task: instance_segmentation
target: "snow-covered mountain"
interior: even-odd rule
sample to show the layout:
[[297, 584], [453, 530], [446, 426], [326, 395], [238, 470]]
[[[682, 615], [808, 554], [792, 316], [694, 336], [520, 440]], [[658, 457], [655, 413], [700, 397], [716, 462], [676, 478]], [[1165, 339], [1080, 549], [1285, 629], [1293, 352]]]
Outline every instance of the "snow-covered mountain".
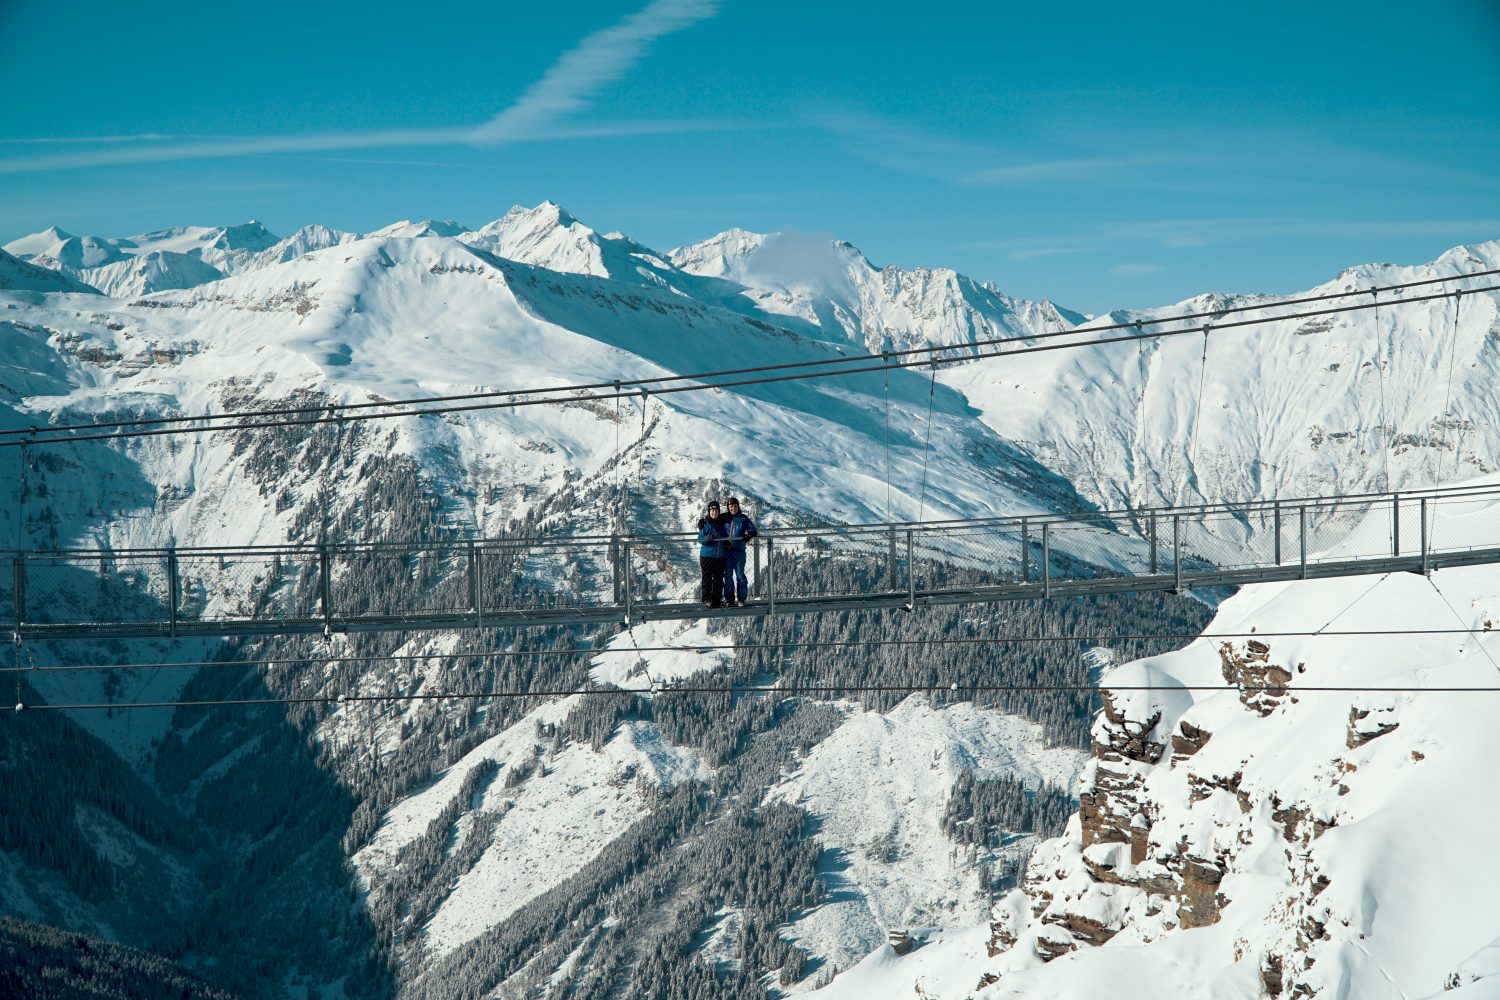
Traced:
[[[1071, 327], [1083, 317], [1049, 303], [1019, 301], [949, 269], [876, 269], [849, 243], [730, 231], [695, 246], [663, 254], [618, 233], [600, 234], [550, 200], [532, 208], [515, 207], [500, 218], [472, 231], [451, 220], [400, 221], [366, 234], [364, 238], [453, 238], [504, 258], [557, 271], [668, 289], [693, 300], [777, 323], [807, 335], [872, 351], [936, 344], [963, 345], [978, 340], [1027, 335]], [[362, 237], [314, 224], [280, 241], [254, 221], [231, 227], [179, 227], [128, 238], [72, 237], [55, 227], [11, 242], [4, 249], [18, 258], [67, 273], [118, 298], [205, 284], [226, 276], [281, 263]], [[152, 268], [124, 266], [105, 273], [95, 269], [155, 253], [186, 256], [208, 267], [196, 267], [177, 257], [160, 257]]]
[[[144, 946], [268, 996], [341, 988], [347, 996], [602, 995], [619, 983], [650, 997], [765, 996], [767, 990], [968, 997], [989, 974], [994, 995], [1082, 996], [1102, 982], [1218, 983], [1252, 997], [1278, 959], [1283, 995], [1378, 996], [1368, 970], [1382, 968], [1407, 992], [1484, 964], [1477, 919], [1399, 970], [1390, 965], [1411, 925], [1375, 915], [1412, 904], [1380, 870], [1378, 848], [1466, 818], [1422, 796], [1458, 786], [1485, 749], [1471, 701], [1357, 702], [1357, 695], [1293, 694], [1263, 716], [1227, 695], [1112, 699], [1089, 748], [1087, 698], [1010, 695], [837, 700], [588, 695], [485, 700], [482, 691], [701, 681], [705, 684], [1035, 680], [1099, 668], [1119, 686], [1144, 676], [1186, 685], [1224, 670], [1304, 663], [1321, 683], [1340, 684], [1374, 666], [1428, 684], [1485, 651], [1475, 643], [1453, 662], [1449, 640], [1268, 640], [1271, 649], [1139, 642], [1112, 651], [1068, 646], [839, 647], [881, 633], [921, 640], [1045, 629], [1083, 634], [1201, 629], [1211, 609], [1178, 595], [1075, 605], [547, 632], [329, 637], [315, 642], [47, 647], [32, 652], [45, 663], [280, 657], [284, 668], [37, 673], [25, 697], [53, 702], [386, 695], [389, 701], [293, 709], [24, 713], [59, 720], [0, 761], [51, 760], [75, 744], [116, 760], [139, 810], [74, 775], [23, 786], [85, 864], [53, 868], [24, 830], [0, 845], [0, 896], [8, 913]], [[708, 495], [737, 492], [764, 524], [949, 517], [1172, 499], [1253, 498], [1450, 482], [1500, 465], [1493, 396], [1496, 296], [1392, 302], [1374, 312], [1221, 331], [1201, 337], [966, 362], [938, 371], [781, 383], [626, 401], [498, 410], [332, 426], [49, 448], [22, 477], [16, 449], [0, 449], [17, 548], [257, 544], [332, 538], [489, 537], [684, 529]], [[589, 227], [547, 202], [452, 236], [456, 224], [406, 223], [367, 238], [311, 226], [282, 241], [255, 230], [176, 230], [102, 243], [126, 256], [80, 274], [182, 264], [182, 287], [82, 286], [47, 250], [73, 238], [56, 232], [10, 244], [52, 269], [0, 255], [0, 350], [24, 362], [0, 369], [4, 426], [346, 403], [809, 361], [880, 348], [1036, 335], [1083, 319], [1045, 303], [1023, 303], [948, 271], [876, 269], [849, 245], [733, 232], [667, 255]], [[1267, 630], [1439, 616], [1431, 583], [1415, 579], [1250, 588], [1218, 608], [1218, 628]], [[1337, 290], [1496, 267], [1500, 244], [1480, 244], [1416, 268], [1360, 267], [1318, 290]], [[511, 583], [563, 599], [595, 570], [536, 553]], [[298, 602], [303, 583], [234, 577], [194, 601]], [[1435, 578], [1466, 620], [1489, 620], [1483, 570]], [[407, 563], [350, 583], [355, 600], [375, 602], [427, 572]], [[1419, 871], [1437, 885], [1458, 861], [1485, 864], [1466, 827], [1452, 856]], [[715, 652], [712, 645], [828, 640], [821, 652]], [[1271, 301], [1214, 295], [1140, 317]], [[891, 928], [911, 928], [923, 944], [899, 958], [881, 944]], [[1082, 813], [1026, 860], [1078, 790]], [[657, 583], [689, 596], [695, 583], [662, 558]], [[1419, 730], [1451, 733], [1452, 751], [1400, 743]], [[1212, 732], [1179, 760], [1151, 747]], [[474, 693], [462, 703], [397, 697], [436, 690]], [[799, 572], [862, 572], [809, 556]], [[537, 649], [582, 648], [587, 657], [521, 656]], [[177, 890], [146, 905], [167, 871]], [[1459, 893], [1453, 922], [1479, 905]]]
[[760, 235], [733, 228], [699, 244], [671, 251], [671, 261], [687, 272], [732, 280], [745, 286], [747, 295], [768, 312], [799, 317], [831, 333], [836, 331], [872, 352], [930, 346], [963, 347], [978, 341], [1012, 338], [1072, 328], [1085, 318], [1048, 302], [1034, 303], [1008, 297], [995, 288], [948, 269], [875, 267], [851, 244], [791, 234]]

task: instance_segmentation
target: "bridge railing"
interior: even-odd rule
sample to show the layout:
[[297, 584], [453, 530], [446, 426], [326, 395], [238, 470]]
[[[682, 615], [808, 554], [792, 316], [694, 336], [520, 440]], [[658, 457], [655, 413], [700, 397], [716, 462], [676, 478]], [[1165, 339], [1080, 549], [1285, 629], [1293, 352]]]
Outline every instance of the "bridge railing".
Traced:
[[[425, 616], [483, 625], [486, 615], [567, 609], [605, 611], [628, 618], [638, 609], [700, 601], [697, 537], [683, 533], [110, 551], [12, 552], [0, 564], [0, 609], [16, 626], [156, 623], [170, 634], [178, 625], [284, 620], [337, 623]], [[761, 602], [933, 594], [1017, 587], [1044, 597], [1059, 583], [1123, 577], [1152, 577], [1158, 584], [1187, 585], [1206, 571], [1315, 567], [1326, 563], [1404, 558], [1424, 569], [1436, 555], [1500, 548], [1500, 488], [1182, 508], [899, 524], [839, 525], [767, 529], [747, 547], [745, 559], [752, 595]]]

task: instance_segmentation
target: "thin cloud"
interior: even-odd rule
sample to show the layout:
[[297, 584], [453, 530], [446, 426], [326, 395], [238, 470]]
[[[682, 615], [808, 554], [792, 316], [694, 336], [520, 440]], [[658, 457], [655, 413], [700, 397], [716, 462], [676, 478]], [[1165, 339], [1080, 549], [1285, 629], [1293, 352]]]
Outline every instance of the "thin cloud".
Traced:
[[[717, 14], [720, 0], [654, 0], [644, 8], [612, 26], [591, 34], [563, 56], [512, 105], [478, 127], [388, 130], [242, 138], [100, 150], [0, 162], [0, 174], [208, 158], [460, 144], [486, 146], [548, 138], [547, 129], [554, 121], [580, 110], [606, 85], [620, 78], [644, 57], [655, 40]], [[630, 134], [628, 123], [610, 134]], [[580, 138], [588, 127], [582, 125], [573, 131]]]
[[1041, 258], [1098, 252], [1094, 249], [1083, 247], [1039, 247], [1035, 248], [1013, 250], [1006, 254], [1007, 259], [1018, 262]]
[[1070, 232], [1044, 233], [1031, 238], [964, 243], [962, 250], [1004, 250], [1011, 259], [1024, 259], [1032, 255], [1047, 256], [1055, 246], [1076, 247], [1082, 252], [1098, 252], [1107, 248], [1131, 245], [1183, 249], [1248, 242], [1267, 239], [1340, 240], [1381, 240], [1415, 238], [1435, 238], [1466, 242], [1500, 238], [1500, 218], [1379, 220], [1325, 220], [1288, 216], [1255, 218], [1218, 218], [1129, 221]]
[[899, 172], [968, 186], [1003, 186], [1054, 181], [1089, 181], [1129, 175], [1136, 176], [1152, 168], [1209, 162], [1212, 158], [1200, 156], [1125, 156], [1111, 155], [1045, 159], [1016, 163], [1016, 151], [928, 132], [899, 120], [850, 105], [819, 105], [804, 113], [807, 121], [835, 136], [852, 155]]
[[161, 141], [173, 141], [192, 137], [188, 136], [154, 133], [137, 133], [135, 134], [87, 136], [39, 137], [22, 137], [0, 138], [0, 144], [17, 145], [41, 145], [64, 144], [76, 145], [93, 144], [106, 144]]
[[483, 144], [497, 143], [533, 134], [554, 121], [578, 111], [607, 84], [621, 77], [645, 55], [653, 42], [663, 36], [683, 29], [718, 13], [718, 0], [655, 0], [645, 8], [614, 25], [589, 36], [562, 57], [513, 104], [473, 131], [472, 141]]
[[958, 182], [966, 185], [1001, 186], [1060, 180], [1092, 180], [1140, 171], [1148, 168], [1181, 165], [1190, 161], [1188, 157], [1082, 157], [1049, 160], [980, 169], [959, 177]]
[[1142, 276], [1161, 272], [1162, 266], [1144, 263], [1127, 263], [1117, 265], [1109, 269], [1110, 274], [1118, 276]]

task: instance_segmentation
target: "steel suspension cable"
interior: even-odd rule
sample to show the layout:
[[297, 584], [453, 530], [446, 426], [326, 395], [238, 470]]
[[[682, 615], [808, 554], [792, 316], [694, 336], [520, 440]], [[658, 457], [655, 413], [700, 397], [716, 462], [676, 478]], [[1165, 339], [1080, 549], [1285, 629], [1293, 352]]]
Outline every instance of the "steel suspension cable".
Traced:
[[1450, 344], [1447, 384], [1445, 392], [1444, 415], [1445, 429], [1458, 432], [1454, 445], [1455, 459], [1455, 476], [1459, 467], [1462, 437], [1461, 431], [1450, 410], [1453, 378], [1454, 370], [1456, 366], [1456, 347], [1459, 334], [1459, 319], [1462, 300], [1462, 290], [1455, 294], [1453, 328]]
[[937, 366], [934, 362], [931, 374], [930, 382], [923, 456], [921, 488], [918, 523], [923, 522], [925, 515], [925, 501], [927, 493], [929, 459], [935, 394], [935, 382]]
[[1390, 490], [1390, 454], [1394, 429], [1387, 426], [1387, 414], [1385, 376], [1386, 359], [1381, 355], [1390, 353], [1383, 349], [1384, 341], [1380, 328], [1380, 315], [1379, 288], [1370, 289], [1374, 313], [1375, 362], [1377, 369], [1379, 392], [1379, 429], [1385, 490]]
[[[552, 389], [486, 390], [472, 393], [435, 395], [397, 400], [342, 404], [345, 410], [398, 406], [407, 406], [488, 398], [625, 386], [631, 387], [698, 379], [879, 359], [880, 353], [813, 361], [785, 363], [627, 381], [611, 381], [556, 387]], [[1158, 325], [1250, 311], [1272, 309], [1351, 297], [1364, 290], [1352, 290], [1286, 298], [1273, 303], [1252, 303], [1207, 311], [1189, 312], [1148, 320], [1134, 320], [1046, 333], [1020, 338], [1028, 342], [1042, 341], [1082, 332], [1107, 332], [1144, 324]], [[143, 418], [52, 426], [48, 430], [65, 431], [183, 423], [195, 421], [316, 413], [325, 408], [321, 404], [301, 407], [280, 407], [213, 415]], [[1382, 285], [1380, 290], [1395, 291], [1463, 280], [1500, 275], [1500, 268]], [[890, 353], [891, 358], [935, 354], [947, 348], [914, 348]], [[976, 348], [1007, 342], [1008, 338], [990, 338], [971, 342], [967, 347]], [[34, 432], [34, 428], [0, 430], [0, 438]]]
[[1151, 692], [1262, 693], [1284, 696], [1311, 693], [1379, 694], [1500, 693], [1500, 685], [1453, 685], [1431, 686], [1401, 685], [1155, 685], [1147, 684], [1113, 685], [1106, 683], [961, 684], [889, 685], [852, 682], [846, 684], [790, 685], [608, 687], [462, 692], [414, 692], [403, 694], [352, 695], [346, 694], [233, 699], [169, 700], [149, 702], [42, 703], [27, 705], [18, 702], [13, 711], [46, 710], [60, 711], [245, 707], [303, 704], [348, 705], [362, 703], [428, 702], [597, 696], [767, 695], [836, 697], [865, 694], [906, 694], [923, 693], [955, 695], [997, 693], [1054, 693], [1095, 694], [1123, 692]]
[[[1017, 645], [1063, 643], [1090, 645], [1128, 642], [1256, 639], [1353, 637], [1464, 636], [1488, 634], [1493, 629], [1479, 628], [1369, 629], [1335, 630], [1324, 628], [1304, 630], [1134, 633], [1092, 633], [940, 637], [921, 639], [870, 638], [864, 639], [788, 641], [784, 642], [639, 646], [628, 648], [581, 648], [522, 650], [485, 650], [464, 652], [327, 656], [317, 655], [256, 659], [134, 662], [101, 664], [67, 664], [43, 667], [32, 664], [25, 672], [88, 672], [235, 667], [276, 667], [303, 664], [327, 664], [376, 661], [409, 662], [499, 658], [596, 657], [657, 652], [694, 653], [754, 653], [774, 649], [853, 649], [858, 647], [975, 645], [992, 644]], [[0, 674], [12, 672], [12, 668], [0, 667]]]
[[[863, 365], [866, 361], [881, 362], [881, 355], [852, 356], [721, 371], [670, 376], [626, 382], [618, 392], [582, 394], [586, 390], [613, 387], [615, 382], [586, 383], [543, 389], [486, 392], [412, 400], [347, 404], [343, 409], [386, 408], [471, 399], [500, 400], [494, 402], [351, 414], [349, 420], [390, 419], [586, 401], [593, 402], [652, 393], [658, 395], [872, 373], [876, 371], [952, 365], [980, 359], [1112, 345], [1135, 337], [1106, 337], [1063, 343], [1034, 343], [1060, 337], [1077, 337], [1134, 327], [1135, 321], [1015, 338], [995, 338], [966, 345], [974, 352], [955, 358], [940, 359], [933, 356], [951, 347], [913, 349], [891, 353], [892, 359], [924, 354], [925, 358]], [[5, 439], [7, 435], [47, 433], [52, 436], [32, 439], [35, 444], [140, 438], [166, 435], [313, 425], [329, 422], [329, 417], [316, 415], [325, 407], [311, 407], [88, 424], [63, 425], [0, 432], [0, 447], [16, 447], [20, 442]], [[1152, 326], [1238, 312], [1273, 310], [1295, 302], [1345, 298], [1357, 293], [1343, 292], [1275, 303], [1264, 303], [1141, 321]], [[1213, 324], [1216, 329], [1252, 326], [1364, 310], [1370, 304], [1357, 304]], [[856, 367], [717, 382], [703, 381], [740, 373], [782, 371], [842, 364]], [[107, 426], [150, 426], [199, 423], [204, 426], [169, 427], [95, 434], [77, 434], [72, 432]], [[1202, 332], [1200, 326], [1140, 334], [1150, 340]], [[1391, 286], [1387, 289], [1465, 279], [1500, 272], [1496, 270]], [[1408, 304], [1445, 298], [1462, 292], [1448, 291], [1404, 299]], [[246, 417], [310, 414], [300, 419], [245, 422]], [[1473, 294], [1500, 290], [1500, 284], [1464, 290]], [[987, 351], [977, 349], [1017, 343], [1028, 345]], [[671, 386], [667, 383], [686, 381], [700, 384]], [[209, 423], [221, 420], [240, 421], [232, 423]]]

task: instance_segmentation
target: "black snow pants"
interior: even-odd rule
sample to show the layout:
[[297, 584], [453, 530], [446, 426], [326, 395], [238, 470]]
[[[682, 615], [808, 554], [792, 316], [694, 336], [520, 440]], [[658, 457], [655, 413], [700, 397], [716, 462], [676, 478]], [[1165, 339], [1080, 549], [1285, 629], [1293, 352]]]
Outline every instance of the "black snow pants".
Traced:
[[714, 607], [719, 607], [723, 604], [726, 559], [722, 556], [710, 557], [699, 556], [702, 576], [702, 599], [704, 603]]

